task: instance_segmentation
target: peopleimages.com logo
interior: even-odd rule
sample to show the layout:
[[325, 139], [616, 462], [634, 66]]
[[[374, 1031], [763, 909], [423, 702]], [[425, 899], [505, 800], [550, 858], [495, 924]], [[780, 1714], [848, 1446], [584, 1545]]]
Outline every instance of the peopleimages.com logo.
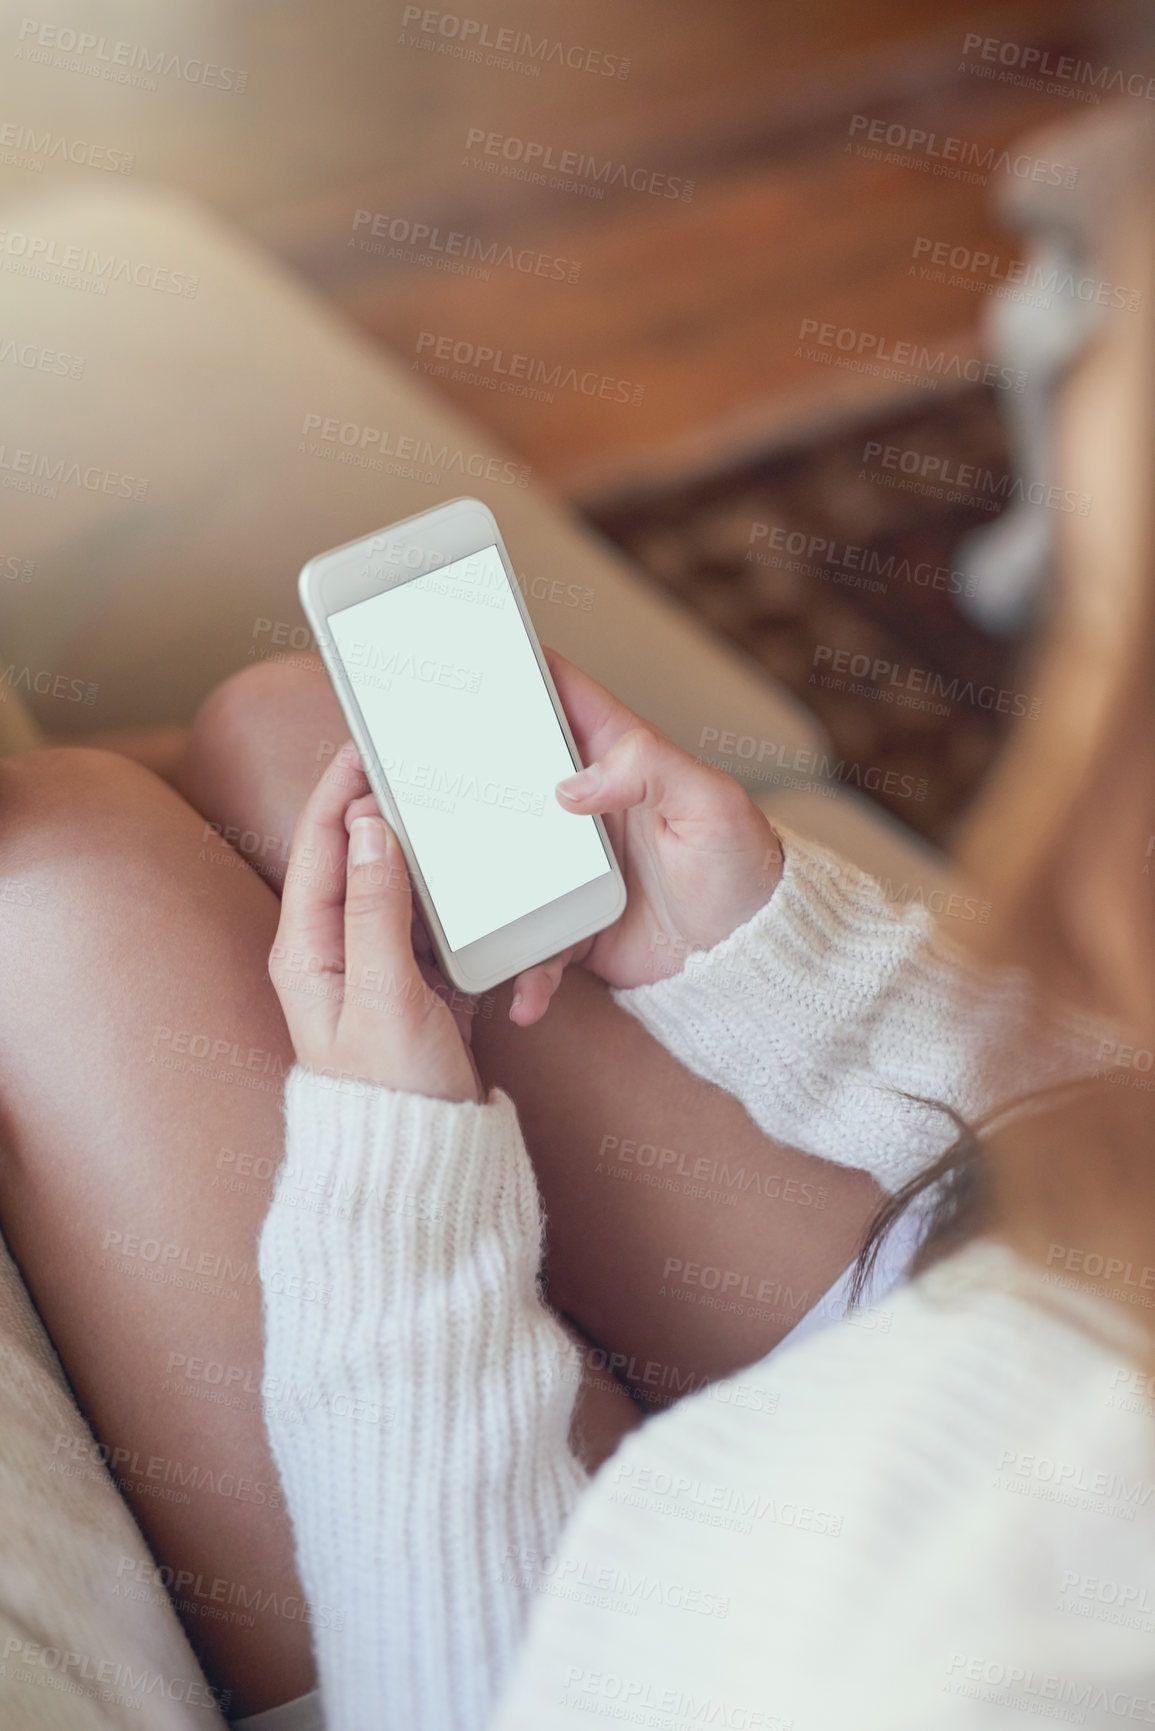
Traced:
[[1095, 63], [1035, 45], [969, 32], [963, 40], [964, 70], [990, 77], [1005, 78], [1028, 88], [1049, 89], [1051, 93], [1077, 96], [1082, 100], [1098, 103], [1105, 94], [1128, 95], [1150, 101], [1155, 99], [1155, 76], [1149, 71], [1136, 72], [1104, 63]]
[[895, 340], [887, 335], [806, 317], [801, 322], [795, 356], [874, 376], [900, 379], [934, 390], [942, 378], [1023, 392], [1027, 376], [1023, 371], [946, 348], [932, 349], [926, 344], [911, 340]]
[[812, 668], [827, 668], [826, 672], [811, 671], [808, 682], [821, 688], [945, 715], [950, 714], [953, 703], [962, 703], [972, 708], [1036, 720], [1041, 713], [1041, 700], [1023, 692], [988, 684], [976, 686], [973, 680], [951, 677], [927, 667], [905, 666], [897, 662], [818, 643], [813, 650]]
[[1000, 505], [1029, 504], [1068, 514], [1090, 515], [1094, 497], [1039, 480], [958, 461], [951, 456], [867, 440], [863, 449], [864, 479], [886, 479], [876, 471], [912, 478], [921, 485], [914, 489], [954, 500], [989, 501]]
[[991, 284], [1005, 293], [1022, 287], [1043, 297], [1038, 303], [1046, 307], [1055, 295], [1102, 307], [1137, 312], [1141, 297], [1138, 289], [1088, 276], [1077, 276], [1071, 270], [1029, 259], [1017, 259], [927, 236], [917, 236], [913, 242], [912, 259], [928, 258], [933, 265], [952, 270], [961, 279], [971, 278], [971, 286]]
[[419, 47], [501, 70], [518, 71], [538, 76], [543, 66], [557, 66], [623, 80], [629, 76], [630, 58], [544, 36], [535, 39], [528, 31], [493, 24], [489, 21], [410, 4], [404, 7], [399, 45]]
[[158, 78], [167, 77], [238, 95], [245, 90], [248, 72], [170, 50], [25, 17], [19, 28], [17, 59], [155, 92]]
[[505, 268], [521, 274], [574, 284], [581, 274], [580, 262], [528, 247], [518, 247], [458, 230], [444, 230], [436, 224], [359, 208], [352, 219], [352, 238], [358, 249], [455, 274], [467, 274], [488, 282], [492, 268]]
[[467, 130], [466, 151], [481, 150], [478, 156], [467, 160], [470, 165], [557, 190], [580, 191], [585, 196], [604, 198], [606, 187], [688, 202], [692, 201], [695, 181], [610, 157], [599, 158], [587, 152], [570, 149], [555, 150], [554, 145], [473, 126]]
[[149, 260], [98, 251], [90, 246], [64, 242], [54, 237], [0, 228], [0, 269], [105, 295], [110, 283], [123, 283], [138, 287], [192, 298], [196, 295], [199, 281], [197, 277], [159, 265]]
[[986, 184], [992, 173], [1073, 189], [1077, 180], [1077, 169], [1065, 164], [972, 141], [960, 137], [856, 113], [851, 119], [849, 133], [857, 154], [872, 160], [894, 161], [977, 184]]
[[[892, 578], [924, 589], [953, 594], [974, 594], [977, 580], [964, 571], [898, 556], [894, 552], [884, 555], [875, 547], [837, 541], [831, 537], [756, 521], [750, 525], [745, 561], [825, 579], [885, 594]], [[763, 540], [765, 548], [754, 546]]]
[[297, 447], [299, 453], [327, 460], [344, 462], [381, 472], [395, 473], [437, 484], [447, 475], [467, 476], [522, 487], [529, 485], [530, 467], [512, 460], [466, 450], [422, 436], [309, 412], [304, 417]]
[[[550, 360], [422, 330], [414, 348], [418, 356], [428, 355], [433, 363], [433, 376], [448, 376], [460, 382], [521, 394], [541, 393], [548, 402], [553, 400], [552, 392], [568, 390], [585, 396], [639, 407], [644, 397], [645, 385], [554, 360]], [[461, 370], [449, 374], [451, 364]]]
[[14, 122], [0, 123], [0, 160], [9, 166], [24, 168], [40, 173], [46, 165], [60, 166], [68, 164], [128, 175], [132, 173], [135, 159], [133, 154], [120, 148], [54, 133], [49, 130], [41, 132], [28, 125]]

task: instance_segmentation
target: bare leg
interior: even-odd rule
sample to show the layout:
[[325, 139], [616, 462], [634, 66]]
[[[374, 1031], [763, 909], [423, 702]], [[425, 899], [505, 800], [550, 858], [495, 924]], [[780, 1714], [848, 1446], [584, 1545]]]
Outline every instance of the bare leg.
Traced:
[[[735, 1100], [689, 1074], [614, 1003], [598, 980], [572, 969], [542, 1023], [528, 1031], [508, 1023], [506, 992], [495, 994], [475, 1020], [474, 1041], [484, 1079], [502, 1085], [516, 1101], [547, 1206], [551, 1298], [612, 1357], [613, 1367], [645, 1401], [660, 1405], [704, 1378], [726, 1374], [771, 1349], [846, 1267], [881, 1196], [870, 1178], [777, 1145], [762, 1135]], [[347, 733], [338, 707], [321, 670], [269, 664], [248, 670], [217, 688], [198, 717], [177, 783], [192, 803], [239, 845], [273, 884], [282, 876], [294, 819], [317, 774]]]
[[[113, 1472], [158, 1558], [191, 1582], [173, 1596], [212, 1682], [231, 1692], [233, 1712], [258, 1711], [304, 1692], [313, 1684], [311, 1646], [277, 1475], [265, 1439], [260, 1392], [264, 1351], [255, 1247], [282, 1151], [281, 1090], [292, 1053], [265, 967], [279, 909], [275, 897], [189, 806], [142, 768], [103, 751], [50, 749], [0, 762], [0, 961], [8, 990], [0, 1007], [0, 1211], [9, 1243], [97, 1437], [113, 1452]], [[581, 1389], [574, 1433], [591, 1466], [600, 1462], [638, 1415], [611, 1377], [592, 1375]], [[223, 1607], [238, 1612], [235, 1623], [213, 1615]]]
[[[281, 1149], [280, 1084], [291, 1053], [265, 970], [277, 904], [224, 840], [143, 769], [103, 752], [46, 751], [0, 763], [0, 873], [9, 889], [0, 943], [8, 991], [0, 1011], [2, 1100], [0, 1206], [8, 1239], [98, 1435], [128, 1454], [119, 1464], [126, 1495], [160, 1560], [239, 1594], [274, 1596], [250, 1629], [199, 1617], [195, 1592], [184, 1620], [213, 1681], [233, 1691], [235, 1712], [260, 1710], [312, 1686], [308, 1628], [283, 1606], [299, 1600], [289, 1532], [260, 1418], [261, 1324], [254, 1249]], [[663, 1401], [703, 1375], [718, 1376], [770, 1347], [841, 1270], [877, 1198], [869, 1181], [768, 1143], [731, 1099], [688, 1076], [578, 970], [537, 1030], [513, 1029], [499, 1001], [477, 1022], [476, 1043], [487, 1080], [503, 1082], [518, 1102], [550, 1211], [552, 1296], [646, 1400]], [[275, 883], [282, 874], [296, 810], [345, 730], [323, 676], [266, 666], [231, 681], [205, 707], [178, 777], [191, 798]], [[626, 1422], [604, 1375], [586, 1389], [579, 1424], [594, 1451], [605, 1452]], [[724, 1280], [754, 1294], [741, 1315], [695, 1302]], [[719, 1272], [713, 1284], [680, 1278], [693, 1263]], [[154, 1496], [158, 1479], [187, 1501]]]
[[[213, 1682], [233, 1692], [232, 1711], [255, 1711], [308, 1690], [314, 1681], [310, 1637], [301, 1615], [290, 1528], [265, 1438], [260, 1399], [262, 1329], [255, 1245], [282, 1145], [281, 1082], [292, 1054], [265, 967], [277, 917], [277, 900], [227, 847], [204, 848], [202, 820], [146, 770], [110, 754], [66, 749], [0, 761], [0, 877], [6, 888], [0, 943], [5, 992], [0, 1000], [0, 1205], [6, 1236], [97, 1435], [113, 1449], [126, 1497], [160, 1561], [193, 1574], [183, 1620]], [[252, 1599], [255, 1588], [264, 1596], [251, 1628], [198, 1615], [206, 1606]]]

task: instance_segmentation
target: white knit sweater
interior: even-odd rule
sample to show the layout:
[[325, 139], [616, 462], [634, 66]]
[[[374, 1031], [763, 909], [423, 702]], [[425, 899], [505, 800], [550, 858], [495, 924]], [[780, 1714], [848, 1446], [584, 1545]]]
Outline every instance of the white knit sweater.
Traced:
[[[287, 1085], [288, 1153], [259, 1249], [267, 1320], [266, 1412], [310, 1603], [327, 1731], [585, 1731], [598, 1720], [665, 1731], [852, 1731], [1005, 1726], [1009, 1707], [1103, 1728], [1155, 1721], [1155, 1390], [1136, 1365], [1140, 1338], [1103, 1306], [987, 1244], [971, 1247], [864, 1315], [799, 1343], [647, 1422], [589, 1483], [567, 1440], [578, 1374], [577, 1356], [537, 1294], [541, 1233], [537, 1188], [511, 1102], [497, 1090], [483, 1106], [326, 1082], [298, 1069]], [[868, 877], [788, 835], [785, 874], [770, 903], [736, 933], [667, 981], [614, 995], [688, 1067], [733, 1092], [768, 1135], [898, 1186], [953, 1139], [953, 1126], [914, 1094], [973, 1113], [1024, 1084], [998, 1067], [1023, 995], [1015, 977], [984, 978], [932, 936], [922, 908], [894, 909]], [[1138, 1302], [1155, 1302], [1143, 1271], [1128, 1271]], [[1054, 1053], [1030, 1083], [1070, 1061]]]

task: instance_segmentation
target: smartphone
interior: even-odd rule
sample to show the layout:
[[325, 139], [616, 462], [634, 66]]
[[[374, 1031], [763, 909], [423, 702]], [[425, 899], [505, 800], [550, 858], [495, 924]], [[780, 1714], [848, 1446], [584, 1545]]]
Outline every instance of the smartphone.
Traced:
[[567, 812], [555, 798], [555, 784], [583, 766], [494, 518], [481, 502], [463, 497], [315, 557], [300, 572], [301, 601], [379, 805], [398, 836], [440, 967], [449, 982], [470, 995], [482, 992], [612, 924], [625, 909], [625, 883], [601, 819]]

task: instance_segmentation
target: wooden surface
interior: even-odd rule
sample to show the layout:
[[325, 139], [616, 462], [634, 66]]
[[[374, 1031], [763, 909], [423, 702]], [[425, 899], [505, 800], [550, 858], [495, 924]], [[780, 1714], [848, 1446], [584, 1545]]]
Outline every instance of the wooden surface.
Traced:
[[[953, 136], [980, 150], [1018, 138], [1038, 122], [1077, 119], [1079, 104], [1033, 90], [962, 71], [967, 34], [1084, 57], [1096, 68], [1155, 65], [1151, 0], [710, 0], [570, 0], [475, 0], [432, 16], [609, 57], [629, 70], [623, 79], [548, 61], [513, 71], [460, 57], [456, 41], [415, 27], [407, 6], [350, 0], [278, 0], [274, 7], [208, 0], [154, 0], [60, 0], [48, 29], [81, 29], [244, 71], [244, 91], [219, 91], [176, 77], [125, 89], [44, 55], [18, 58], [18, 29], [5, 58], [4, 122], [127, 152], [135, 176], [194, 195], [291, 263], [373, 335], [410, 361], [422, 331], [641, 387], [637, 406], [562, 389], [551, 403], [448, 377], [436, 386], [485, 421], [558, 486], [584, 499], [725, 464], [751, 452], [795, 445], [851, 418], [889, 412], [919, 386], [809, 360], [798, 352], [802, 320], [829, 321], [898, 341], [974, 354], [985, 296], [907, 274], [914, 237], [926, 230], [960, 247], [999, 245], [987, 188], [856, 155], [848, 127], [854, 114]], [[611, 187], [601, 200], [484, 172], [471, 164], [471, 130], [572, 151], [695, 183], [689, 203]], [[578, 281], [555, 282], [496, 267], [488, 279], [447, 275], [429, 250], [419, 259], [359, 249], [352, 226], [358, 209], [578, 263]], [[50, 182], [92, 183], [92, 167], [23, 163], [11, 152], [0, 166], [0, 206], [39, 195]]]
[[[617, 190], [596, 201], [482, 173], [469, 151], [450, 169], [410, 165], [256, 217], [252, 226], [369, 330], [470, 413], [484, 420], [561, 489], [587, 502], [709, 471], [759, 451], [790, 447], [857, 418], [867, 419], [949, 385], [950, 360], [980, 356], [989, 278], [980, 271], [961, 286], [933, 278], [913, 254], [919, 236], [1010, 258], [1013, 251], [993, 209], [1007, 173], [991, 172], [981, 184], [858, 153], [850, 129], [854, 114], [999, 152], [1037, 127], [1076, 120], [1081, 104], [960, 72], [962, 37], [969, 28], [1086, 57], [1118, 60], [1145, 21], [1134, 5], [1094, 8], [1078, 4], [1008, 6], [984, 16], [973, 7], [825, 7], [826, 33], [803, 29], [802, 8], [772, 8], [777, 37], [763, 14], [745, 66], [730, 65], [731, 86], [624, 116], [614, 104], [560, 124], [549, 114], [496, 122], [496, 130], [695, 181], [691, 202]], [[488, 280], [448, 273], [385, 240], [374, 253], [349, 242], [357, 208], [578, 263], [578, 281], [560, 283], [493, 267]], [[802, 334], [821, 324], [926, 351], [930, 364], [864, 371]], [[517, 354], [572, 384], [534, 396], [507, 389], [506, 372]], [[430, 362], [433, 339], [443, 340], [466, 364]], [[610, 401], [577, 389], [577, 380], [607, 384]], [[480, 348], [502, 357], [479, 367], [468, 358]], [[679, 10], [670, 28], [686, 33], [689, 21]]]

